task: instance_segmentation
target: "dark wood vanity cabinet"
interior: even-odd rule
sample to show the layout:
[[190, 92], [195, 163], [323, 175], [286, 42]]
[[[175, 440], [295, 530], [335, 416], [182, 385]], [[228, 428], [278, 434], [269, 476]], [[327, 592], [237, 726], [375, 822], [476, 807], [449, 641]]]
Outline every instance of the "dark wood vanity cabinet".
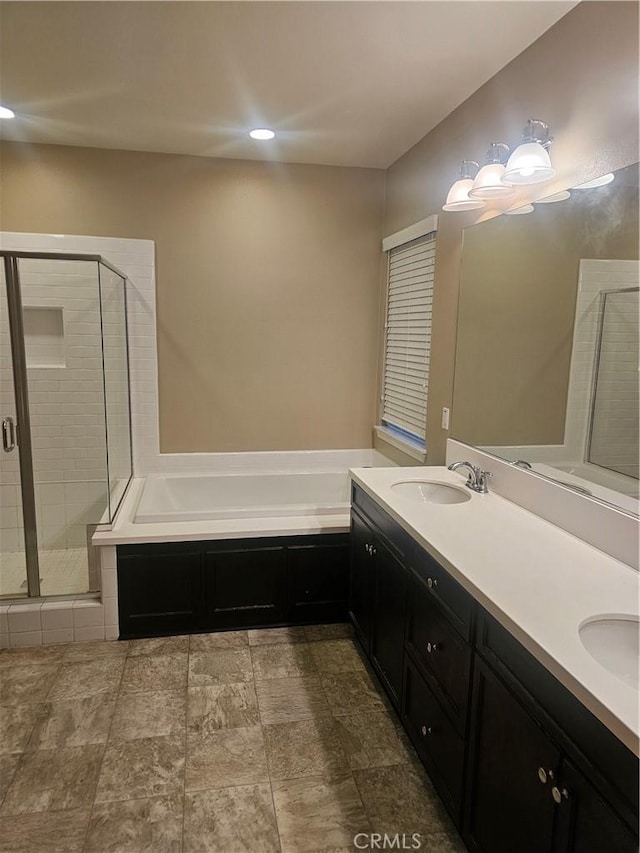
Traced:
[[487, 614], [445, 569], [412, 539], [359, 487], [353, 486], [352, 503], [350, 614], [357, 636], [388, 693], [417, 752], [469, 849], [475, 853], [631, 853], [638, 850], [638, 759], [506, 630]]

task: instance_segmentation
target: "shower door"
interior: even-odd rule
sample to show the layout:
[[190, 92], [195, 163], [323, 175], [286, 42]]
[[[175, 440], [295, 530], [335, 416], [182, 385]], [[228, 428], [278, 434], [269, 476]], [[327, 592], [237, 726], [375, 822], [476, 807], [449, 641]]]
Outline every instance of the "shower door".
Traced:
[[[29, 595], [39, 595], [38, 553], [33, 482], [33, 471], [31, 462], [29, 418], [26, 382], [15, 384], [14, 377], [26, 370], [19, 287], [15, 259], [6, 258], [0, 269], [0, 418], [2, 437], [2, 447], [0, 454], [0, 596], [12, 598]], [[18, 443], [18, 430], [20, 430], [20, 447]]]

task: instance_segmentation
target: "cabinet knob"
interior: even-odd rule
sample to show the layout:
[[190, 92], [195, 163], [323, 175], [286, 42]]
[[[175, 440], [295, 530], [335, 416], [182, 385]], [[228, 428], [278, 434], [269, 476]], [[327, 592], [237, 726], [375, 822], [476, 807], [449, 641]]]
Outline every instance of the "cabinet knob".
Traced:
[[428, 642], [427, 645], [427, 652], [430, 653], [437, 651], [440, 647], [437, 643], [433, 642], [435, 643]]
[[437, 579], [434, 579], [428, 576], [427, 581], [427, 585], [429, 589], [435, 588], [439, 585]]
[[563, 799], [568, 800], [569, 798], [569, 794], [566, 788], [564, 788], [561, 790], [556, 786], [554, 786], [551, 791], [553, 799], [556, 804], [560, 804]]
[[428, 727], [423, 725], [421, 728], [421, 732], [422, 736], [426, 736], [432, 734], [432, 727]]
[[372, 556], [376, 554], [377, 552], [377, 551], [375, 547], [376, 546], [372, 546], [371, 551]]
[[546, 784], [548, 780], [554, 780], [554, 774], [552, 770], [546, 770], [542, 767], [539, 767], [537, 771], [538, 777], [541, 783]]

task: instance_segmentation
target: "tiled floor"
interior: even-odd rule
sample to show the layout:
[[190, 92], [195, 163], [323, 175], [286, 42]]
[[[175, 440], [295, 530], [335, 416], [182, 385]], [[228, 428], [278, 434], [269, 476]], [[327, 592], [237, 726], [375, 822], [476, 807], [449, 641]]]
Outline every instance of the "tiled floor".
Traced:
[[347, 625], [225, 633], [129, 642], [104, 642], [7, 650], [0, 653], [0, 850], [4, 853], [281, 853], [336, 853], [368, 848], [362, 835], [354, 845], [357, 833], [419, 833], [422, 852], [455, 853], [464, 849], [378, 685], [365, 665]]
[[[41, 583], [41, 595], [64, 595], [87, 592], [89, 588], [87, 550], [83, 549], [53, 550], [40, 550], [39, 560]], [[0, 552], [0, 596], [13, 597], [27, 594], [26, 579], [25, 556], [24, 552]]]

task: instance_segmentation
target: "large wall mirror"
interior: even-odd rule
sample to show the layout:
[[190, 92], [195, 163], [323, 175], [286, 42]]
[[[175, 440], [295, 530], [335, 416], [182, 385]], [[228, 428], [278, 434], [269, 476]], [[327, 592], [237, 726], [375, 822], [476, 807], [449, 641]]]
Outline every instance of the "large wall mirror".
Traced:
[[639, 442], [639, 223], [638, 164], [617, 171], [609, 182], [587, 189], [575, 189], [464, 229], [452, 423], [452, 437], [637, 515], [639, 506], [638, 454]]

